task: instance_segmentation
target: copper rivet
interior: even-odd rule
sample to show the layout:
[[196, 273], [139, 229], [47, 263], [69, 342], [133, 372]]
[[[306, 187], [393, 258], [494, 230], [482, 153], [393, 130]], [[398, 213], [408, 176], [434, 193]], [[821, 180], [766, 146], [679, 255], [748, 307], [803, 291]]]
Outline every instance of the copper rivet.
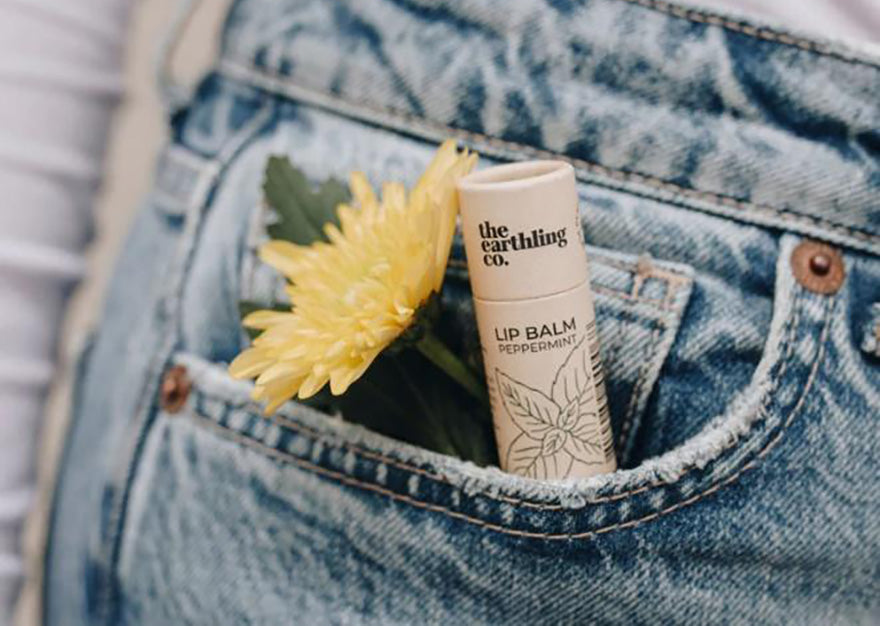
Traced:
[[823, 276], [827, 275], [831, 268], [832, 263], [830, 259], [826, 254], [819, 253], [811, 257], [810, 262], [810, 268], [813, 272], [815, 274], [819, 276]]
[[814, 241], [803, 241], [793, 251], [791, 259], [792, 270], [798, 283], [812, 292], [826, 295], [837, 292], [845, 280], [845, 270], [843, 260], [839, 252], [829, 245]]
[[162, 409], [169, 413], [176, 413], [182, 408], [186, 401], [191, 388], [191, 382], [185, 367], [178, 365], [172, 367], [167, 370], [163, 378], [160, 388], [160, 404]]

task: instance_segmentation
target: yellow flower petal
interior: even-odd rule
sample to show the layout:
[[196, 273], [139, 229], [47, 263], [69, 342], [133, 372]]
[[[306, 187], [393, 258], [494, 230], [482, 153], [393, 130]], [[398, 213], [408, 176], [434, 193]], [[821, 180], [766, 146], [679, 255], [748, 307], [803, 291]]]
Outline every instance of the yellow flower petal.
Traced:
[[306, 399], [312, 396], [316, 393], [328, 382], [329, 378], [328, 374], [321, 374], [321, 375], [312, 373], [303, 381], [299, 387], [298, 394], [300, 398]]
[[350, 177], [350, 188], [355, 201], [362, 209], [367, 206], [371, 206], [376, 204], [376, 199], [372, 188], [366, 176], [361, 172], [353, 172]]
[[285, 312], [270, 310], [260, 310], [248, 314], [242, 321], [243, 326], [253, 329], [264, 330], [269, 328], [275, 325], [293, 321], [294, 317], [291, 312]]
[[257, 395], [255, 394], [254, 399], [258, 401], [268, 401], [264, 410], [265, 415], [271, 415], [280, 405], [294, 397], [302, 379], [291, 379], [278, 381], [265, 387], [257, 387], [262, 392]]
[[258, 349], [248, 349], [237, 356], [229, 366], [229, 373], [232, 377], [240, 379], [245, 378], [252, 378], [260, 373], [275, 362], [266, 353]]
[[287, 276], [294, 276], [298, 273], [299, 265], [299, 260], [307, 249], [306, 247], [300, 246], [287, 241], [279, 240], [273, 240], [259, 247], [259, 258], [265, 263], [277, 269]]
[[271, 241], [260, 248], [260, 258], [289, 278], [286, 291], [294, 305], [291, 312], [259, 311], [245, 317], [245, 325], [263, 332], [230, 366], [230, 373], [237, 378], [257, 378], [252, 398], [265, 403], [268, 414], [293, 397], [308, 398], [329, 382], [331, 393], [341, 395], [367, 370], [376, 357], [410, 325], [418, 310], [442, 285], [455, 228], [458, 205], [455, 183], [475, 166], [476, 156], [466, 150], [459, 153], [453, 140], [442, 145], [409, 195], [400, 183], [383, 184], [381, 200], [377, 198], [366, 176], [358, 171], [350, 176], [352, 203], [338, 205], [339, 228], [329, 223], [323, 228], [328, 240], [303, 247], [284, 241]]

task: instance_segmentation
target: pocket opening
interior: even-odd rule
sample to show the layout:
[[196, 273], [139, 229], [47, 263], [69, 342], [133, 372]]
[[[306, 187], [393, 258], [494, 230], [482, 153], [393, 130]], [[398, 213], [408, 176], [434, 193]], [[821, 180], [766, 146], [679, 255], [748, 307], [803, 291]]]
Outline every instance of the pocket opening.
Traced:
[[[612, 474], [574, 482], [541, 483], [505, 474], [493, 467], [483, 468], [397, 441], [294, 405], [283, 408], [281, 415], [318, 429], [321, 441], [361, 444], [367, 451], [380, 453], [410, 466], [408, 477], [419, 474], [413, 468], [429, 468], [445, 479], [437, 490], [449, 489], [469, 497], [491, 498], [491, 494], [536, 503], [522, 508], [572, 510], [600, 502], [629, 504], [636, 499], [658, 498], [617, 514], [628, 519], [638, 512], [634, 509], [655, 510], [663, 503], [685, 501], [698, 485], [719, 482], [712, 468], [728, 463], [720, 459], [728, 450], [735, 457], [742, 446], [737, 443], [762, 416], [764, 381], [784, 372], [790, 378], [793, 370], [779, 367], [784, 358], [774, 346], [785, 343], [792, 304], [788, 272], [778, 272], [770, 329], [758, 363], [734, 399], [726, 402], [723, 412], [702, 415], [696, 433], [651, 457], [633, 455], [627, 468]], [[731, 264], [752, 261], [745, 255], [758, 253], [759, 280], [766, 282], [766, 256], [778, 252], [780, 264], [787, 258], [780, 239], [755, 229], [740, 228], [732, 235], [715, 216], [689, 217], [685, 224], [675, 206], [658, 207], [658, 218], [644, 222], [644, 207], [611, 201], [604, 207], [594, 198], [593, 222], [584, 226], [593, 244], [614, 245], [615, 252], [604, 251], [606, 256], [621, 255], [633, 259], [632, 250], [647, 249], [658, 257], [699, 263], [698, 269], [716, 277], [724, 275]], [[271, 303], [280, 301], [284, 281], [269, 268], [251, 261], [264, 229], [260, 207], [252, 205], [246, 235], [240, 232], [224, 239], [234, 243], [238, 263], [234, 292], [242, 299]], [[239, 386], [219, 414], [233, 413], [242, 424], [261, 417], [258, 408], [247, 400], [248, 385]], [[698, 228], [700, 236], [721, 245], [719, 253], [706, 256], [706, 250], [693, 250], [688, 247], [693, 238], [685, 236], [691, 228]], [[649, 425], [633, 422], [625, 427], [620, 449], [637, 446], [637, 432], [645, 432]], [[646, 348], [640, 361], [666, 362], [653, 354], [663, 352], [650, 334], [658, 329], [649, 325], [645, 346], [652, 347], [650, 359]], [[197, 347], [189, 357], [211, 361], [226, 359], [212, 354], [210, 345], [207, 354]], [[658, 288], [656, 283], [644, 285], [639, 299], [664, 301], [650, 290]], [[650, 376], [637, 373], [634, 380], [646, 380], [635, 395], [650, 394]], [[634, 286], [613, 284], [610, 288], [627, 293]], [[249, 161], [257, 161], [271, 146], [265, 145]], [[310, 174], [324, 168], [312, 162]], [[416, 499], [432, 500], [432, 494], [420, 494]], [[332, 462], [319, 453], [320, 465]], [[599, 266], [595, 252], [590, 255], [595, 268]], [[291, 146], [292, 135], [279, 143]], [[187, 351], [190, 343], [185, 341], [180, 349]], [[394, 139], [395, 150], [404, 140]], [[598, 297], [606, 286], [598, 284]], [[615, 243], [626, 242], [619, 252]], [[224, 377], [225, 367], [215, 366]], [[716, 438], [729, 443], [717, 446]], [[728, 242], [717, 238], [733, 236]]]
[[[395, 499], [417, 502], [418, 506], [480, 521], [485, 526], [516, 530], [543, 536], [551, 538], [587, 538], [614, 528], [631, 526], [695, 502], [744, 472], [742, 460], [766, 450], [781, 419], [795, 411], [810, 387], [803, 382], [812, 378], [808, 369], [817, 369], [832, 304], [818, 307], [798, 291], [787, 272], [780, 277], [774, 319], [764, 355], [751, 383], [732, 404], [728, 412], [712, 421], [703, 431], [677, 448], [642, 463], [637, 467], [577, 481], [540, 482], [504, 473], [495, 467], [484, 468], [402, 443], [295, 403], [284, 405], [274, 420], [266, 420], [248, 398], [249, 384], [229, 379], [223, 367], [183, 353], [175, 360], [191, 369], [196, 391], [191, 414], [213, 422], [246, 441], [283, 450], [283, 454], [301, 459], [294, 464], [329, 476], [338, 482], [394, 494]], [[816, 360], [793, 359], [794, 347], [801, 339], [815, 336]], [[552, 525], [559, 531], [547, 532], [545, 513], [574, 514]], [[597, 508], [604, 514], [584, 517], [576, 513], [585, 507]], [[580, 530], [562, 530], [573, 524], [584, 527]], [[512, 516], [514, 523], [503, 522]]]

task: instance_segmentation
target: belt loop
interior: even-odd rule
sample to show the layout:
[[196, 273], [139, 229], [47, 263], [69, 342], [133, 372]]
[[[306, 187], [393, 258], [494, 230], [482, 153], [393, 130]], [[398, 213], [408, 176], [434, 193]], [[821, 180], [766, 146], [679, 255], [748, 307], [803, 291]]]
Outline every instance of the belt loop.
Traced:
[[155, 207], [163, 214], [170, 217], [185, 217], [193, 204], [200, 201], [205, 192], [206, 185], [210, 185], [219, 167], [216, 161], [206, 159], [179, 145], [170, 145], [165, 148], [159, 156], [156, 168], [152, 198]]

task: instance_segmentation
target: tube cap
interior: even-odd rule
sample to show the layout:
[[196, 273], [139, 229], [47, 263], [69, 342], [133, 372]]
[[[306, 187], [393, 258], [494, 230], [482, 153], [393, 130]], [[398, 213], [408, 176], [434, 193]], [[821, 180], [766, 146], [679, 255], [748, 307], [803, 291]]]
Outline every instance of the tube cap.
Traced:
[[476, 297], [487, 300], [513, 300], [540, 297], [562, 292], [577, 286], [588, 278], [587, 259], [583, 244], [574, 172], [570, 165], [561, 161], [531, 161], [493, 167], [473, 173], [461, 179], [458, 184], [464, 238], [472, 291]]

